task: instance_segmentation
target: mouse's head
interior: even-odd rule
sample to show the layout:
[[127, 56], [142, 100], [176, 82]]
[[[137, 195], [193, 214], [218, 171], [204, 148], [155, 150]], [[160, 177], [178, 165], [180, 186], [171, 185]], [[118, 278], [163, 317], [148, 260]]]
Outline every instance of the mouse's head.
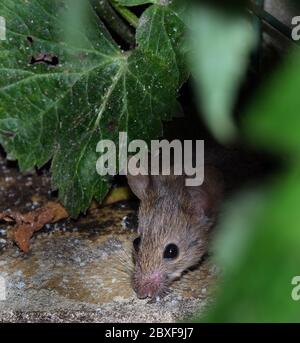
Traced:
[[128, 176], [129, 185], [134, 193], [141, 201], [139, 212], [138, 236], [133, 242], [133, 251], [135, 263], [133, 278], [133, 287], [139, 298], [154, 298], [164, 293], [173, 280], [180, 277], [183, 271], [196, 265], [207, 251], [209, 230], [214, 223], [216, 203], [221, 191], [221, 187], [217, 180], [216, 175], [213, 171], [214, 177], [210, 172], [206, 174], [204, 185], [197, 187], [186, 187], [184, 176], [146, 176], [142, 175]]

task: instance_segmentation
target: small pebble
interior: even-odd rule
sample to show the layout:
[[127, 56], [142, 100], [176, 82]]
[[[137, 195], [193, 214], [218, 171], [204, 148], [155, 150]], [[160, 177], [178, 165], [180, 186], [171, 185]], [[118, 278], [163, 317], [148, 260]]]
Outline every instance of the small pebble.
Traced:
[[79, 257], [75, 257], [74, 260], [75, 262], [80, 263], [81, 262], [81, 258]]
[[23, 282], [18, 282], [17, 284], [16, 282], [16, 287], [19, 289], [21, 289], [25, 287], [25, 283]]

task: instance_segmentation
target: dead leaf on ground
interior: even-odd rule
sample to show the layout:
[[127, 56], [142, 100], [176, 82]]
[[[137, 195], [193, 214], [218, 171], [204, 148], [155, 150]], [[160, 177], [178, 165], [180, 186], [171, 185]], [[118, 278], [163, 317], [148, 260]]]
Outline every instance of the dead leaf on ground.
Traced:
[[30, 240], [33, 234], [37, 231], [43, 228], [45, 224], [53, 223], [58, 221], [69, 217], [69, 215], [64, 207], [60, 204], [56, 202], [48, 202], [45, 206], [30, 212], [23, 214], [16, 212], [7, 211], [0, 214], [0, 219], [9, 222], [14, 222], [16, 223], [13, 229], [13, 239], [22, 251], [27, 252], [29, 251], [30, 244]]

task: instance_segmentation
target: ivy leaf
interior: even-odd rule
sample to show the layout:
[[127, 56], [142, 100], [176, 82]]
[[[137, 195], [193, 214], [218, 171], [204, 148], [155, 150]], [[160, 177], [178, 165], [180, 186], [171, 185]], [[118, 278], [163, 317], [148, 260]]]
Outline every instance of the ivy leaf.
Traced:
[[227, 142], [233, 138], [236, 133], [232, 118], [232, 114], [240, 85], [247, 68], [251, 53], [256, 45], [256, 34], [250, 22], [245, 18], [234, 13], [228, 13], [219, 8], [205, 5], [201, 5], [192, 9], [186, 19], [189, 30], [190, 43], [191, 49], [190, 58], [192, 73], [195, 79], [199, 91], [200, 99], [200, 106], [203, 111], [206, 122], [208, 126], [219, 141]]
[[175, 3], [178, 5], [177, 1], [168, 6], [154, 5], [149, 7], [143, 14], [140, 19], [136, 35], [137, 42], [140, 48], [144, 51], [155, 55], [162, 59], [167, 64], [168, 68], [172, 69], [172, 73], [178, 78], [178, 87], [180, 87], [184, 81], [186, 81], [188, 74], [186, 63], [185, 28], [186, 30], [185, 24], [174, 9]]
[[78, 38], [74, 40], [66, 39], [65, 18], [68, 1], [59, 1], [33, 0], [26, 2], [19, 0], [3, 0], [0, 4], [0, 14], [7, 19], [7, 40], [0, 43], [0, 133], [7, 132], [11, 135], [0, 134], [0, 140], [11, 158], [17, 159], [22, 170], [26, 170], [42, 166], [52, 158], [53, 187], [59, 189], [59, 196], [73, 217], [81, 211], [85, 211], [94, 197], [99, 200], [103, 199], [108, 189], [107, 182], [96, 173], [96, 162], [100, 155], [96, 153], [97, 143], [102, 139], [111, 139], [117, 143], [119, 131], [127, 131], [130, 140], [137, 138], [147, 141], [162, 134], [162, 119], [169, 119], [171, 110], [176, 100], [176, 81], [170, 69], [158, 58], [139, 49], [125, 53], [120, 50], [98, 18], [92, 7], [87, 1], [84, 25], [75, 25], [73, 35]]

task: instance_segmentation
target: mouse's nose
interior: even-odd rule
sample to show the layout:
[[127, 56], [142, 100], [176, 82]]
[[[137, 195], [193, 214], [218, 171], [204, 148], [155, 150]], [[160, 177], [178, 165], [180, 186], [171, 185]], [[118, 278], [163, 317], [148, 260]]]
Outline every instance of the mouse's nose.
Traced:
[[162, 288], [163, 281], [163, 277], [161, 273], [153, 273], [153, 274], [138, 280], [136, 280], [134, 287], [136, 293], [139, 299], [144, 299], [148, 297], [151, 298], [158, 294], [160, 289]]
[[141, 286], [140, 288], [136, 288], [135, 290], [137, 295], [139, 299], [151, 298], [157, 293], [158, 287], [153, 287], [149, 285], [145, 286]]
[[139, 299], [141, 299], [152, 298], [155, 293], [156, 292], [152, 289], [148, 288], [144, 288], [136, 290], [136, 294]]

